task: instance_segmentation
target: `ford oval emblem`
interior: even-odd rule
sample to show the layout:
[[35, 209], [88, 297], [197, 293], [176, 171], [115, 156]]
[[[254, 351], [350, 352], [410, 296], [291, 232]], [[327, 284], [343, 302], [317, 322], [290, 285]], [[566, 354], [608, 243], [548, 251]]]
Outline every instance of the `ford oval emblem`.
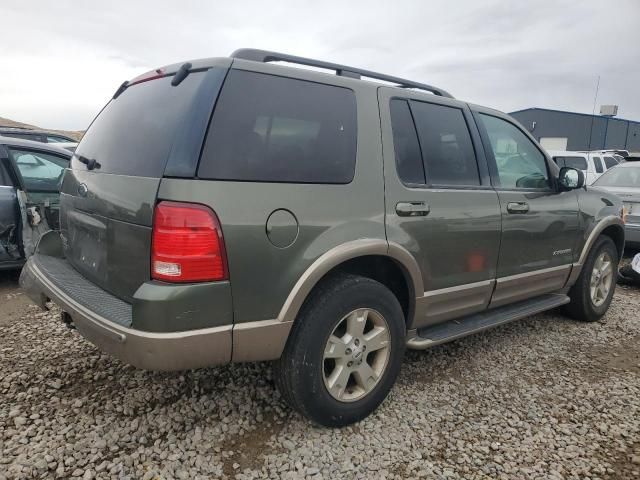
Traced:
[[86, 184], [82, 183], [83, 184], [79, 184], [77, 189], [78, 193], [81, 197], [86, 197], [88, 193], [88, 188]]

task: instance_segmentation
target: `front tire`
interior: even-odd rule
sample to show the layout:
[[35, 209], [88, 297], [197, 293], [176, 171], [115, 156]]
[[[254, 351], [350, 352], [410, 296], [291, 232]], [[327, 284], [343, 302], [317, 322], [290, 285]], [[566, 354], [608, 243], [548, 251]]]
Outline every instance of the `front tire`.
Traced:
[[403, 361], [406, 331], [403, 311], [395, 295], [383, 285], [369, 278], [353, 275], [339, 275], [324, 281], [312, 293], [297, 318], [282, 356], [274, 365], [275, 381], [283, 397], [288, 404], [316, 423], [329, 427], [340, 427], [356, 422], [372, 413], [384, 400], [395, 382]]
[[573, 318], [581, 321], [592, 322], [599, 320], [608, 310], [615, 291], [619, 259], [616, 247], [612, 239], [606, 236], [600, 236], [589, 253], [579, 277], [575, 284], [569, 291], [570, 302], [566, 307], [566, 312]]

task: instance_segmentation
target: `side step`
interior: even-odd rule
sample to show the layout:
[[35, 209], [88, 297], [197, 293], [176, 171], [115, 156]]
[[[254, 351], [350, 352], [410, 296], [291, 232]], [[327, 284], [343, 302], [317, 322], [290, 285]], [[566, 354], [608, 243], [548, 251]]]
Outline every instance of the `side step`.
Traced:
[[407, 339], [407, 348], [421, 350], [488, 329], [492, 327], [507, 323], [551, 309], [564, 305], [570, 301], [569, 297], [563, 294], [547, 294], [529, 300], [523, 301], [442, 323], [422, 328], [417, 331], [416, 336]]

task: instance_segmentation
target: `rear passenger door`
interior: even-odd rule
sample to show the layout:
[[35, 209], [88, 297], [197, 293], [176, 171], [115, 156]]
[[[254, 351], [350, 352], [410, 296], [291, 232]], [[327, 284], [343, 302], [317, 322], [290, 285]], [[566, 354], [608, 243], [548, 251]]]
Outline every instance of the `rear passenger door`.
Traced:
[[467, 106], [454, 100], [413, 92], [398, 94], [398, 89], [380, 88], [379, 93], [382, 127], [386, 199], [386, 224], [388, 241], [402, 246], [412, 254], [421, 267], [425, 293], [417, 302], [415, 327], [421, 327], [485, 309], [492, 293], [496, 272], [500, 235], [500, 211], [497, 195], [490, 185], [487, 168], [478, 133]]
[[570, 271], [579, 230], [577, 193], [573, 191], [560, 191], [556, 186], [557, 167], [549, 161], [535, 142], [510, 118], [491, 111], [475, 111], [474, 115], [481, 132], [493, 184], [499, 196], [502, 216], [502, 230], [496, 288], [490, 306], [498, 306], [560, 289], [564, 286]]

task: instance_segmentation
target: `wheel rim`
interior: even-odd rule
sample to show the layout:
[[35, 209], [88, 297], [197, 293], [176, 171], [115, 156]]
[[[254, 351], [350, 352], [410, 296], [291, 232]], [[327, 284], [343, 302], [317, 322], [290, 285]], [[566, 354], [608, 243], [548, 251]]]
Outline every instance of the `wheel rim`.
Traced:
[[378, 311], [362, 308], [353, 311], [341, 319], [334, 328], [326, 343], [323, 358], [323, 377], [325, 386], [332, 397], [342, 402], [352, 402], [361, 399], [374, 389], [382, 377], [389, 361], [391, 340], [389, 328], [386, 320]]
[[591, 300], [596, 307], [603, 305], [607, 299], [611, 290], [613, 282], [613, 261], [610, 255], [606, 252], [602, 252], [595, 261], [591, 276], [590, 287], [590, 292]]

